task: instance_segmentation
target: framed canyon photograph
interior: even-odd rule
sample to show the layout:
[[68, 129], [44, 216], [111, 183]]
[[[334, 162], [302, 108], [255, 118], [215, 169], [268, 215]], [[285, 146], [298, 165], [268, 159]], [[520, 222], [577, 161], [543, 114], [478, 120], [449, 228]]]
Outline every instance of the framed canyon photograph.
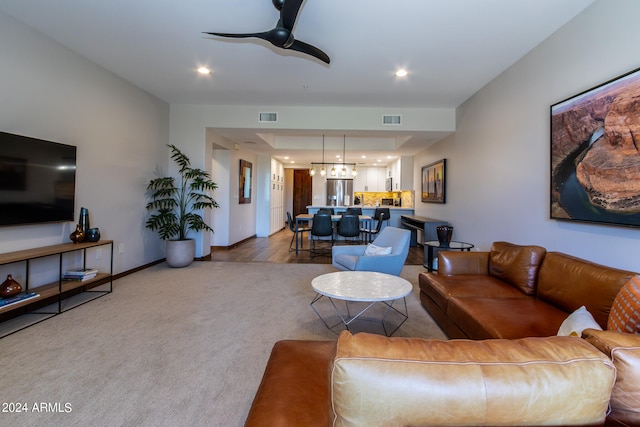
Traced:
[[445, 194], [446, 196], [445, 187], [446, 158], [422, 167], [421, 184], [421, 200], [425, 203], [446, 203]]
[[640, 226], [640, 68], [630, 72], [551, 106], [551, 168], [550, 215], [552, 219], [630, 226]]

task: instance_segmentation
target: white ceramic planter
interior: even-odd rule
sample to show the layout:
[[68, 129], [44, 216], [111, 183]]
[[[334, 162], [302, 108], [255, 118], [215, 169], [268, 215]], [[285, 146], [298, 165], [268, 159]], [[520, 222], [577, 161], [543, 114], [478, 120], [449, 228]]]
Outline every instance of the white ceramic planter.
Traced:
[[195, 240], [192, 239], [188, 240], [166, 240], [166, 261], [169, 266], [175, 268], [179, 268], [189, 266], [194, 261], [195, 253]]

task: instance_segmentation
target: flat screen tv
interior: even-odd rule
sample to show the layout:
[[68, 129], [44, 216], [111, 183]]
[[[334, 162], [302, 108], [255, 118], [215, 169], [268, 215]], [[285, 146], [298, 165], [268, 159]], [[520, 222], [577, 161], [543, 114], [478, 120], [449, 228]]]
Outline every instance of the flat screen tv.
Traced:
[[0, 226], [74, 221], [75, 177], [76, 173], [76, 147], [72, 146], [8, 133], [0, 132]]

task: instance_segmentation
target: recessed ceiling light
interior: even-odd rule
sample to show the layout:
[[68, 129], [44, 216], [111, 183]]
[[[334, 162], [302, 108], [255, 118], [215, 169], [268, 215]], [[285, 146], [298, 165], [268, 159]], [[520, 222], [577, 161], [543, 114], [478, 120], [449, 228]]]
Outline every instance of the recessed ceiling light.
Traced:
[[294, 164], [296, 162], [292, 160], [291, 159], [290, 164]]
[[285, 156], [284, 159], [287, 160], [289, 159], [289, 156]]
[[366, 157], [366, 155], [362, 155], [361, 158], [365, 159]]
[[198, 68], [197, 67], [197, 72], [204, 75], [209, 75], [211, 72], [212, 71], [208, 68], [203, 66]]
[[398, 77], [403, 77], [407, 76], [408, 73], [406, 69], [400, 69], [396, 71], [395, 75]]

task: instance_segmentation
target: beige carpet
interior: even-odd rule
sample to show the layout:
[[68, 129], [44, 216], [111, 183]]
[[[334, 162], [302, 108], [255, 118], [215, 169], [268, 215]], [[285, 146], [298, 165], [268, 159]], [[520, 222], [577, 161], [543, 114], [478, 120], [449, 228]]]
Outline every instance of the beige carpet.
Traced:
[[[212, 262], [197, 262], [185, 269], [172, 269], [160, 264], [114, 282], [113, 293], [0, 340], [1, 392], [3, 402], [25, 404], [27, 413], [0, 413], [0, 425], [26, 426], [242, 426], [272, 347], [277, 340], [288, 339], [333, 340], [336, 336], [323, 325], [309, 305], [315, 294], [309, 284], [314, 277], [334, 270], [330, 265]], [[402, 276], [414, 284], [414, 292], [407, 298], [409, 319], [393, 336], [415, 336], [429, 338], [445, 337], [418, 302], [417, 277], [423, 266], [405, 266]], [[35, 412], [42, 404], [46, 403], [44, 412]]]

